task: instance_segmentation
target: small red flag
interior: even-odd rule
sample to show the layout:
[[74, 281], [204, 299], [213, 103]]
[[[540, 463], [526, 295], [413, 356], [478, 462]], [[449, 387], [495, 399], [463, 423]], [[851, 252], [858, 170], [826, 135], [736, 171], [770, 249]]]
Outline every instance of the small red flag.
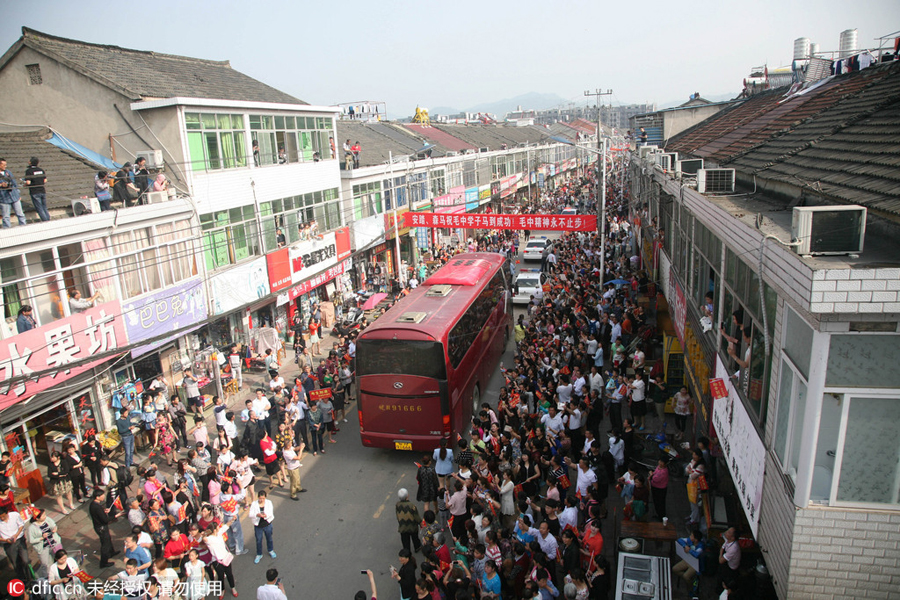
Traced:
[[182, 504], [179, 509], [178, 512], [178, 520], [179, 522], [183, 522], [187, 517], [186, 505]]
[[454, 517], [455, 516], [451, 515], [448, 521], [448, 527], [451, 528], [452, 528], [454, 521]]
[[413, 463], [415, 464], [417, 468], [421, 468], [423, 466], [420, 463], [416, 462]]
[[117, 509], [120, 511], [124, 510], [123, 504], [120, 497], [116, 497], [112, 505]]
[[72, 575], [77, 578], [82, 582], [87, 583], [94, 578], [82, 570], [79, 570]]
[[235, 511], [237, 503], [236, 499], [231, 498], [231, 499], [225, 501], [221, 503], [221, 507], [225, 512], [232, 513]]
[[201, 493], [198, 487], [195, 485], [193, 489], [193, 494], [194, 496], [199, 498], [201, 495]]

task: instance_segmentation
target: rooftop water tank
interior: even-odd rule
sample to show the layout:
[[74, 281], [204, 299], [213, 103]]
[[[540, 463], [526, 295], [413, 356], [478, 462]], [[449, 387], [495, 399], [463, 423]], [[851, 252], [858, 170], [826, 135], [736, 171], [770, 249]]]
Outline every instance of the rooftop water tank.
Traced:
[[810, 47], [811, 43], [808, 37], [803, 37], [795, 39], [794, 43], [793, 60], [799, 60], [808, 58], [810, 54]]
[[810, 57], [814, 57], [819, 53], [820, 49], [820, 45], [817, 43], [811, 43], [810, 46]]
[[846, 57], [855, 54], [857, 49], [858, 35], [857, 29], [850, 29], [843, 31], [840, 35], [840, 57]]

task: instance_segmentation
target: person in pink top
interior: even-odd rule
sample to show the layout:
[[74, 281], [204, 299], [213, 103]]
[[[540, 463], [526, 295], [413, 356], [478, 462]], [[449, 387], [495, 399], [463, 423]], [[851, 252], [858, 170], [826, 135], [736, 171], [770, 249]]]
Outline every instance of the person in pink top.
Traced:
[[657, 518], [662, 519], [667, 516], [666, 511], [666, 499], [669, 476], [667, 461], [663, 458], [659, 458], [657, 467], [649, 476], [652, 498]]

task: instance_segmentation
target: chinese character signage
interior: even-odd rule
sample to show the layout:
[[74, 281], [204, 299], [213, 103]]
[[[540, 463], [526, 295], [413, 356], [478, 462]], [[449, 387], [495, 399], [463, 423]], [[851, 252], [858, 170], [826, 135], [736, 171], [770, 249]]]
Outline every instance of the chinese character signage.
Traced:
[[[385, 239], [394, 239], [396, 231], [395, 222], [395, 214], [393, 210], [384, 213], [385, 229]], [[402, 237], [409, 234], [409, 225], [405, 223], [405, 216], [409, 211], [408, 207], [404, 207], [402, 208], [398, 208], [396, 212], [397, 219], [400, 223], [399, 235]]]
[[726, 387], [726, 397], [714, 400], [712, 421], [738, 496], [754, 536], [757, 537], [765, 463], [765, 448], [742, 402], [732, 384], [726, 367], [717, 355], [716, 362], [716, 376]]
[[266, 261], [270, 288], [272, 292], [280, 291], [290, 286], [292, 282], [292, 276], [290, 256], [288, 248], [282, 248], [266, 254]]
[[451, 188], [447, 194], [433, 198], [432, 202], [433, 206], [440, 207], [454, 206], [456, 205], [465, 204], [465, 188], [461, 186], [457, 187]]
[[[0, 342], [0, 411], [23, 399], [80, 374], [103, 360], [91, 361], [72, 368], [68, 365], [128, 344], [125, 325], [119, 301], [112, 301], [90, 308], [85, 311], [14, 336]], [[33, 373], [54, 369], [54, 373], [37, 378]]]
[[[170, 287], [136, 301], [130, 301], [125, 304], [123, 311], [129, 342], [133, 343], [161, 336], [189, 326], [196, 326], [207, 319], [208, 315], [202, 281], [197, 279]], [[164, 344], [178, 336], [171, 336], [133, 350], [132, 355], [136, 357]]]
[[728, 393], [727, 388], [723, 380], [718, 378], [709, 380], [709, 386], [711, 394], [714, 400], [718, 400], [727, 397]]
[[420, 213], [406, 213], [406, 225], [413, 227], [427, 227], [473, 229], [539, 230], [570, 231], [597, 231], [597, 217], [593, 215], [523, 215], [501, 214], [454, 214]]
[[289, 248], [289, 255], [291, 263], [291, 282], [297, 284], [322, 271], [337, 264], [338, 260], [338, 251], [335, 233], [331, 232], [313, 240], [302, 241]]
[[348, 271], [352, 268], [352, 259], [347, 259], [336, 265], [325, 270], [306, 281], [290, 289], [287, 294], [279, 295], [278, 302], [278, 307], [295, 299], [300, 296], [308, 293], [313, 289], [330, 281]]
[[217, 315], [229, 312], [242, 306], [256, 301], [269, 295], [270, 291], [266, 261], [266, 257], [261, 257], [252, 261], [240, 264], [220, 274], [215, 275], [209, 279], [213, 312]]

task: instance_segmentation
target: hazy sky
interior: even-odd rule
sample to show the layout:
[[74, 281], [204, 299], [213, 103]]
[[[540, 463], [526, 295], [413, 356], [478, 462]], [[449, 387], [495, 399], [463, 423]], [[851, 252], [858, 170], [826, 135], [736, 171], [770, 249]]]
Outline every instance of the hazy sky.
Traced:
[[583, 90], [612, 88], [611, 104], [687, 99], [693, 91], [709, 96], [737, 92], [752, 67], [768, 63], [770, 68], [791, 63], [794, 38], [807, 36], [824, 50], [838, 50], [840, 31], [857, 27], [860, 47], [873, 47], [875, 38], [900, 30], [900, 2], [893, 0], [795, 2], [790, 0], [660, 2], [494, 0], [438, 2], [388, 1], [204, 1], [100, 2], [94, 1], [0, 0], [0, 46], [4, 51], [20, 37], [23, 25], [54, 35], [86, 41], [231, 62], [236, 69], [313, 104], [371, 100], [385, 101], [391, 117], [408, 115], [416, 105], [465, 108], [530, 92], [553, 93], [584, 105]]

